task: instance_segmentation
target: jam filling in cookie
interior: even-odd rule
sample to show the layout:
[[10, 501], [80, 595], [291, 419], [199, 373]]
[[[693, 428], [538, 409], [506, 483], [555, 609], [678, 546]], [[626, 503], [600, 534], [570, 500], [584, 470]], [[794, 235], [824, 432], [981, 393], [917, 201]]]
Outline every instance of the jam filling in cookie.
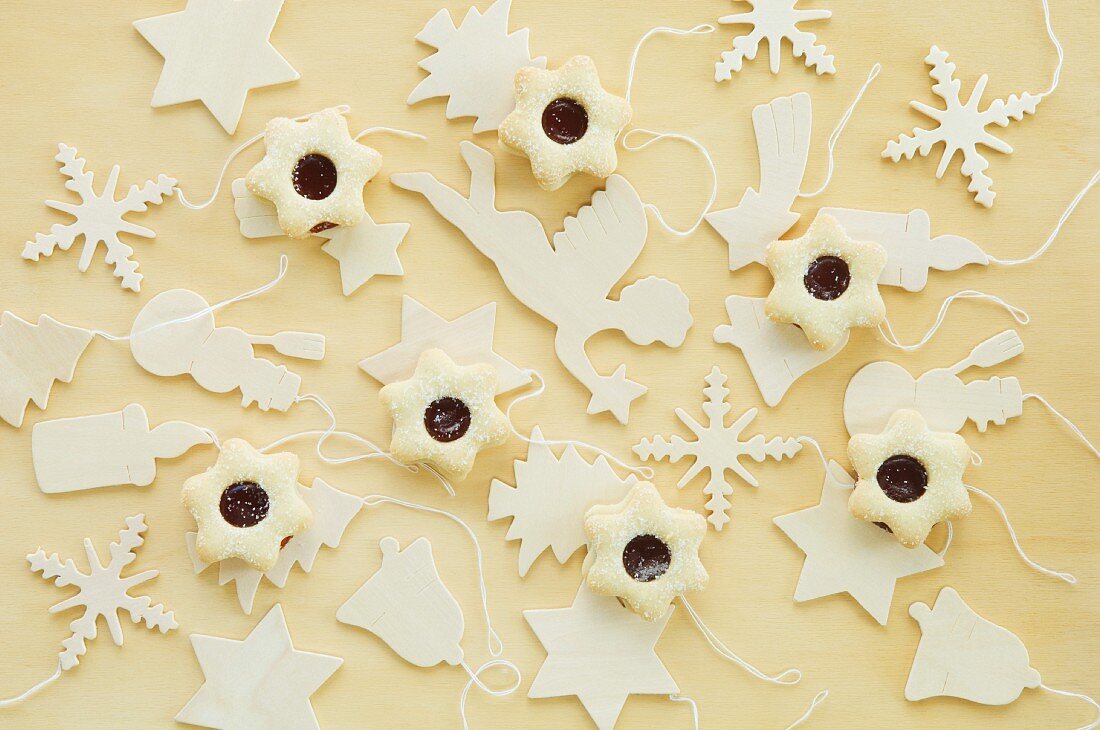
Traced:
[[430, 436], [435, 440], [442, 443], [448, 443], [461, 438], [467, 433], [471, 424], [471, 412], [467, 404], [460, 399], [448, 396], [432, 401], [424, 411], [424, 425]]
[[310, 153], [298, 159], [292, 171], [292, 180], [294, 188], [298, 195], [311, 200], [322, 200], [328, 197], [335, 190], [337, 182], [337, 170], [335, 164], [326, 156], [316, 153]]
[[587, 111], [581, 103], [566, 97], [554, 99], [544, 110], [542, 116], [542, 128], [547, 137], [558, 144], [565, 145], [573, 144], [585, 136], [588, 128], [589, 118]]
[[270, 500], [266, 491], [257, 483], [250, 481], [240, 481], [229, 486], [222, 492], [219, 503], [220, 512], [224, 520], [232, 526], [240, 528], [252, 527], [265, 519], [268, 515], [270, 507]]
[[659, 538], [650, 534], [636, 536], [628, 542], [623, 551], [622, 556], [623, 567], [634, 581], [647, 583], [657, 579], [667, 572], [671, 564], [672, 557], [670, 547]]
[[826, 255], [818, 258], [811, 262], [802, 280], [806, 289], [815, 299], [826, 301], [832, 301], [843, 295], [848, 289], [851, 282], [851, 272], [847, 262], [838, 256]]
[[928, 475], [926, 469], [920, 461], [909, 455], [895, 455], [885, 460], [878, 469], [876, 477], [878, 484], [886, 496], [895, 502], [908, 503], [915, 501], [925, 494], [928, 484]]

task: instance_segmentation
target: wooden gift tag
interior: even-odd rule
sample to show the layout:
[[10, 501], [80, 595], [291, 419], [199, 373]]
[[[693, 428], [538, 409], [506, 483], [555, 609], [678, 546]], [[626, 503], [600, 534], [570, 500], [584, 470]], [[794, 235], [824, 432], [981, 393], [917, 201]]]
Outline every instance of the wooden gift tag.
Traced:
[[65, 325], [44, 314], [39, 317], [37, 324], [32, 324], [5, 310], [0, 316], [0, 418], [16, 428], [21, 427], [28, 403], [33, 401], [39, 409], [46, 409], [53, 381], [71, 382], [77, 362], [94, 336], [89, 330]]

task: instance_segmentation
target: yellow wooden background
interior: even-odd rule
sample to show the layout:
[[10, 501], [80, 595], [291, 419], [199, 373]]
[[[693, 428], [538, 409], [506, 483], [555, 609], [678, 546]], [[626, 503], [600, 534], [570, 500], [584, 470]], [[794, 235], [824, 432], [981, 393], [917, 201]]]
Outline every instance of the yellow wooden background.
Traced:
[[[551, 327], [513, 300], [489, 263], [419, 198], [386, 183], [393, 172], [426, 169], [463, 189], [468, 179], [456, 147], [470, 135], [470, 120], [446, 121], [440, 101], [405, 106], [429, 49], [412, 39], [441, 0], [287, 2], [272, 39], [303, 77], [296, 83], [251, 92], [237, 135], [230, 139], [198, 103], [156, 110], [148, 107], [163, 61], [129, 24], [136, 19], [182, 9], [182, 0], [24, 3], [0, 2], [5, 170], [0, 177], [0, 213], [6, 240], [0, 260], [0, 306], [29, 319], [44, 311], [65, 322], [125, 333], [138, 309], [160, 290], [188, 286], [214, 302], [270, 279], [282, 251], [291, 255], [290, 275], [276, 291], [219, 313], [220, 321], [260, 333], [281, 329], [318, 330], [329, 336], [323, 363], [286, 362], [333, 405], [343, 427], [385, 442], [390, 426], [376, 399], [378, 387], [355, 363], [398, 340], [401, 294], [408, 293], [449, 319], [492, 300], [500, 303], [496, 344], [501, 355], [545, 374], [551, 394], [516, 409], [517, 426], [596, 442], [623, 455], [642, 436], [676, 431], [675, 406], [697, 413], [704, 376], [715, 363], [729, 375], [735, 412], [763, 404], [740, 353], [711, 339], [729, 293], [765, 295], [769, 278], [760, 266], [730, 274], [725, 244], [709, 227], [682, 241], [652, 226], [647, 247], [623, 283], [654, 273], [679, 282], [690, 296], [695, 325], [681, 350], [637, 347], [604, 335], [589, 348], [601, 372], [623, 362], [651, 391], [633, 407], [629, 427], [584, 415], [588, 394], [553, 358]], [[379, 565], [378, 539], [431, 537], [441, 574], [466, 610], [466, 654], [472, 663], [486, 659], [471, 547], [465, 535], [447, 521], [389, 506], [363, 511], [337, 551], [324, 550], [311, 575], [295, 571], [286, 590], [261, 586], [252, 617], [242, 615], [231, 587], [192, 573], [182, 537], [193, 523], [177, 499], [181, 481], [213, 462], [210, 448], [162, 464], [155, 484], [47, 497], [36, 488], [30, 456], [31, 426], [41, 419], [100, 413], [142, 402], [155, 422], [181, 418], [260, 443], [324, 421], [310, 404], [286, 414], [241, 409], [236, 396], [208, 394], [187, 378], [157, 379], [134, 364], [125, 345], [96, 340], [83, 355], [73, 384], [55, 386], [47, 414], [32, 408], [21, 431], [0, 424], [3, 531], [0, 537], [0, 695], [13, 695], [49, 674], [73, 613], [49, 616], [45, 609], [68, 594], [28, 571], [24, 555], [40, 547], [82, 560], [81, 539], [88, 534], [103, 551], [129, 514], [145, 512], [150, 528], [133, 570], [160, 569], [147, 593], [175, 611], [182, 628], [166, 637], [127, 623], [124, 650], [102, 633], [79, 666], [37, 698], [0, 714], [4, 727], [166, 727], [203, 681], [187, 637], [192, 631], [241, 639], [276, 601], [282, 602], [297, 647], [345, 657], [345, 664], [312, 700], [323, 727], [454, 727], [464, 674], [456, 667], [414, 668], [367, 632], [336, 623], [335, 610]], [[712, 654], [683, 614], [674, 616], [657, 650], [685, 694], [699, 701], [704, 726], [782, 727], [799, 715], [819, 688], [833, 693], [813, 721], [819, 725], [1076, 727], [1091, 718], [1084, 703], [1029, 690], [1011, 707], [988, 708], [950, 699], [907, 704], [902, 691], [920, 632], [905, 610], [952, 584], [979, 613], [1019, 634], [1049, 685], [1100, 695], [1099, 463], [1043, 408], [1030, 402], [1022, 418], [980, 435], [970, 425], [962, 432], [986, 461], [967, 478], [1002, 499], [1033, 558], [1079, 576], [1076, 588], [1036, 574], [1019, 561], [995, 512], [984, 502], [958, 528], [946, 567], [899, 582], [888, 627], [882, 628], [844, 594], [796, 606], [791, 599], [804, 557], [770, 519], [817, 502], [823, 477], [815, 456], [751, 466], [762, 487], [735, 486], [732, 523], [702, 547], [712, 583], [691, 600], [731, 647], [769, 672], [799, 665], [806, 678], [796, 689], [765, 685]], [[839, 145], [837, 174], [826, 194], [800, 205], [802, 231], [819, 205], [931, 212], [935, 232], [965, 234], [999, 257], [1023, 256], [1041, 244], [1065, 206], [1100, 163], [1100, 118], [1097, 114], [1100, 8], [1087, 0], [1050, 0], [1067, 57], [1061, 88], [1030, 117], [998, 132], [1016, 149], [1011, 157], [989, 154], [998, 199], [992, 211], [974, 205], [956, 165], [937, 183], [936, 156], [895, 165], [878, 157], [887, 140], [923, 121], [907, 101], [932, 101], [924, 58], [933, 42], [951, 52], [967, 93], [982, 71], [991, 75], [987, 98], [1046, 88], [1055, 62], [1037, 1], [811, 2], [806, 7], [832, 6], [834, 18], [812, 27], [836, 58], [838, 74], [819, 78], [784, 51], [781, 74], [770, 75], [765, 54], [726, 84], [713, 82], [713, 64], [736, 33], [727, 26], [706, 37], [654, 39], [642, 55], [635, 97], [636, 124], [694, 134], [711, 149], [721, 172], [719, 207], [733, 206], [759, 175], [750, 117], [752, 106], [800, 90], [812, 93], [815, 123], [806, 188], [823, 178], [825, 138], [876, 60], [885, 65]], [[77, 147], [101, 183], [114, 162], [122, 164], [122, 186], [163, 172], [177, 177], [192, 198], [204, 198], [226, 153], [271, 118], [340, 103], [350, 103], [352, 128], [386, 124], [420, 130], [429, 143], [376, 137], [386, 167], [367, 192], [367, 207], [378, 222], [410, 221], [413, 229], [399, 250], [406, 277], [375, 279], [351, 298], [341, 296], [337, 264], [314, 241], [246, 240], [239, 235], [228, 189], [204, 212], [185, 211], [174, 199], [133, 219], [157, 230], [156, 242], [135, 241], [145, 285], [139, 296], [121, 290], [99, 257], [85, 276], [75, 271], [79, 246], [34, 265], [18, 258], [23, 242], [61, 219], [41, 201], [69, 197], [52, 157], [60, 140]], [[1047, 396], [1089, 433], [1100, 438], [1100, 391], [1096, 387], [1100, 197], [1086, 199], [1049, 255], [1029, 267], [937, 273], [920, 295], [886, 290], [889, 312], [904, 340], [923, 334], [944, 296], [966, 287], [996, 292], [1032, 313], [1024, 356], [996, 370]], [[429, 478], [409, 477], [386, 465], [322, 466], [303, 444], [303, 481], [320, 476], [346, 491], [387, 493], [453, 510], [472, 523], [486, 551], [490, 604], [508, 652], [524, 673], [523, 689], [505, 700], [472, 695], [468, 712], [474, 727], [586, 727], [590, 722], [576, 698], [527, 701], [525, 694], [545, 655], [520, 610], [569, 605], [579, 582], [580, 552], [564, 567], [545, 554], [521, 582], [505, 522], [485, 523], [490, 479], [513, 480], [512, 461], [527, 451], [516, 439], [483, 457], [452, 499]], [[594, 57], [607, 88], [622, 92], [632, 45], [652, 25], [691, 26], [736, 10], [729, 1], [515, 0], [512, 26], [532, 28], [532, 51], [556, 66], [577, 53]], [[849, 377], [867, 361], [895, 357], [914, 373], [955, 362], [975, 343], [1010, 326], [1008, 315], [979, 303], [960, 303], [929, 347], [899, 358], [868, 333], [857, 334], [843, 354], [798, 382], [778, 409], [763, 409], [753, 428], [770, 435], [811, 434], [843, 461], [842, 395]], [[622, 157], [620, 171], [677, 224], [686, 225], [706, 199], [709, 180], [696, 153], [674, 142]], [[536, 211], [552, 233], [599, 185], [579, 177], [554, 194], [538, 191], [523, 160], [499, 153], [500, 204]], [[621, 716], [620, 727], [689, 727], [689, 709], [660, 697], [632, 697]], [[660, 464], [657, 480], [669, 502], [702, 510], [701, 481], [676, 491], [684, 465]], [[254, 148], [231, 168], [240, 177], [262, 152]], [[466, 2], [442, 0], [460, 18]], [[477, 141], [496, 149], [492, 133]]]

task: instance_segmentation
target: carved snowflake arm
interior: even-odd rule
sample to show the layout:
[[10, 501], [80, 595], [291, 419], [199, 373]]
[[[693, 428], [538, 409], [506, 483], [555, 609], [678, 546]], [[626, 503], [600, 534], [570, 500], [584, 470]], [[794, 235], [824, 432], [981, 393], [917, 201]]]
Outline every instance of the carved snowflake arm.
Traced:
[[[993, 123], [1003, 127], [1007, 126], [1012, 120], [1021, 121], [1026, 114], [1034, 114], [1042, 97], [1025, 92], [1020, 96], [1013, 94], [1006, 99], [997, 99], [992, 102], [986, 111], [982, 113], [982, 119], [987, 123]], [[1010, 146], [1007, 151], [1012, 151]]]
[[897, 163], [903, 156], [907, 159], [911, 159], [917, 154], [926, 155], [936, 143], [943, 141], [943, 135], [937, 130], [929, 130], [921, 128], [914, 128], [912, 136], [903, 134], [896, 140], [888, 142], [882, 154], [883, 157], [888, 157]]
[[721, 472], [712, 471], [712, 475], [708, 485], [704, 488], [703, 493], [711, 496], [705, 506], [709, 513], [707, 520], [714, 526], [716, 530], [721, 531], [725, 525], [731, 521], [729, 514], [732, 504], [726, 496], [733, 493], [732, 487], [725, 480]]
[[33, 572], [41, 572], [44, 579], [57, 578], [54, 582], [55, 586], [62, 587], [77, 584], [83, 576], [76, 567], [72, 559], [61, 562], [57, 553], [47, 556], [44, 550], [40, 549], [35, 553], [26, 556]]
[[[822, 44], [815, 44], [816, 36], [811, 33], [800, 31], [790, 36], [795, 57], [803, 57], [806, 66], [815, 70], [818, 75], [835, 73], [834, 56], [827, 53], [827, 48]], [[776, 43], [773, 47], [778, 48], [780, 44]], [[778, 62], [774, 65], [778, 68]]]
[[72, 245], [80, 231], [77, 223], [67, 225], [54, 224], [48, 234], [36, 233], [34, 241], [26, 241], [22, 256], [26, 260], [38, 261], [41, 255], [49, 256], [58, 248], [66, 252]]
[[976, 152], [964, 151], [964, 158], [961, 168], [962, 174], [971, 180], [967, 190], [975, 194], [975, 201], [986, 207], [991, 207], [996, 194], [992, 189], [993, 179], [984, 173], [989, 166], [988, 160]]
[[126, 527], [119, 532], [119, 541], [111, 543], [109, 547], [110, 560], [108, 565], [117, 577], [123, 568], [133, 562], [136, 558], [135, 550], [145, 542], [142, 535], [147, 529], [143, 514], [128, 517], [125, 521]]
[[[145, 212], [150, 204], [155, 205], [161, 205], [165, 198], [173, 195], [176, 189], [177, 183], [176, 179], [160, 174], [156, 180], [147, 180], [142, 186], [132, 185], [121, 203], [129, 212]], [[136, 234], [151, 238], [155, 235], [151, 230], [146, 234]]]
[[660, 435], [656, 435], [652, 439], [644, 438], [636, 445], [632, 449], [637, 456], [643, 461], [654, 460], [658, 461], [667, 459], [672, 463], [676, 462], [688, 453], [690, 444], [678, 436], [673, 436], [671, 441]]
[[104, 259], [106, 263], [114, 266], [114, 277], [122, 279], [122, 287], [136, 292], [140, 291], [140, 283], [144, 276], [137, 271], [139, 265], [137, 261], [130, 258], [133, 253], [133, 248], [115, 238], [109, 238], [105, 241], [106, 251]]
[[145, 596], [137, 597], [125, 596], [119, 607], [128, 612], [132, 621], [136, 624], [144, 622], [149, 629], [158, 629], [163, 635], [169, 631], [178, 628], [178, 622], [174, 619], [174, 611], [166, 611], [163, 604], [152, 605], [151, 597]]
[[67, 670], [79, 664], [79, 658], [85, 654], [87, 650], [86, 642], [95, 638], [97, 634], [96, 619], [94, 614], [90, 617], [86, 614], [70, 624], [70, 628], [73, 632], [71, 636], [62, 641], [63, 650], [59, 654], [59, 660], [63, 670]]
[[953, 78], [957, 65], [948, 60], [948, 53], [933, 45], [928, 55], [925, 59], [926, 63], [932, 66], [929, 75], [936, 83], [932, 86], [932, 92], [945, 100], [949, 108], [953, 106], [957, 107], [961, 104], [960, 99], [961, 82]]
[[77, 192], [83, 199], [94, 195], [92, 186], [94, 174], [85, 170], [86, 160], [76, 155], [78, 150], [63, 143], [59, 143], [58, 150], [55, 160], [61, 163], [60, 173], [71, 179], [64, 184], [67, 189]]
[[[721, 60], [715, 64], [715, 81], [731, 80], [733, 72], [741, 72], [744, 60], [754, 60], [758, 52], [764, 34], [755, 28], [752, 33], [733, 39], [732, 50], [721, 53]], [[729, 16], [719, 19], [719, 23], [730, 22], [748, 22], [732, 20], [738, 16]]]

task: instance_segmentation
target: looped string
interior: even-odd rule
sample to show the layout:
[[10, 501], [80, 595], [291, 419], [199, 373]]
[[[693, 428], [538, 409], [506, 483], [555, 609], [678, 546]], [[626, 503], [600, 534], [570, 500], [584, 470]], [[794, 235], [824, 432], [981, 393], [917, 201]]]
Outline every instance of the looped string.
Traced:
[[514, 399], [506, 408], [505, 414], [513, 434], [526, 443], [547, 446], [566, 446], [570, 445], [590, 450], [602, 456], [628, 472], [635, 473], [647, 480], [652, 480], [655, 475], [654, 469], [647, 466], [632, 466], [602, 448], [590, 443], [571, 439], [559, 440], [551, 440], [539, 438], [531, 438], [519, 432], [513, 422], [511, 415], [515, 406], [524, 401], [535, 398], [543, 394], [546, 389], [545, 381], [539, 372], [533, 369], [528, 369], [523, 372], [539, 382], [537, 388]]
[[979, 467], [985, 462], [979, 453], [972, 449], [971, 448], [969, 458], [972, 464], [976, 467]]
[[792, 730], [807, 721], [817, 707], [825, 701], [829, 695], [829, 691], [825, 689], [816, 694], [810, 705], [804, 714], [787, 727], [787, 730]]
[[36, 684], [19, 695], [8, 699], [0, 700], [0, 708], [7, 708], [18, 704], [26, 700], [60, 678], [63, 671], [62, 665], [59, 659], [56, 669], [52, 675]]
[[[522, 683], [522, 675], [519, 669], [513, 662], [503, 659], [493, 659], [480, 666], [476, 671], [471, 669], [465, 661], [461, 661], [461, 667], [469, 674], [470, 678], [460, 695], [459, 708], [463, 726], [463, 730], [469, 730], [466, 714], [466, 703], [470, 690], [475, 685], [484, 692], [494, 697], [508, 696], [516, 691]], [[484, 671], [497, 666], [505, 667], [514, 673], [516, 680], [511, 686], [497, 690], [493, 690], [482, 681], [479, 676]]]
[[1034, 252], [1028, 256], [1020, 259], [1002, 259], [986, 254], [989, 262], [1005, 266], [1015, 266], [1029, 263], [1039, 258], [1049, 249], [1076, 208], [1087, 194], [1100, 180], [1100, 170], [1098, 170], [1089, 181], [1077, 194], [1067, 207], [1044, 243]]
[[286, 275], [289, 267], [289, 257], [285, 254], [280, 254], [279, 267], [276, 277], [264, 285], [201, 309], [193, 313], [170, 320], [158, 323], [140, 331], [123, 336], [114, 335], [101, 330], [87, 330], [94, 336], [98, 336], [108, 341], [115, 342], [129, 341], [134, 338], [142, 336], [165, 327], [186, 323], [201, 318], [233, 304], [250, 299], [265, 293], [279, 284]]
[[643, 45], [653, 36], [658, 34], [683, 35], [697, 35], [713, 33], [717, 29], [709, 23], [698, 25], [690, 29], [681, 29], [665, 26], [655, 27], [646, 32], [639, 40], [635, 46], [631, 58], [626, 85], [625, 98], [629, 105], [631, 101], [633, 85], [639, 53]]
[[1097, 710], [1097, 717], [1092, 722], [1077, 729], [1078, 730], [1092, 730], [1100, 726], [1100, 704], [1096, 700], [1089, 696], [1084, 694], [1068, 691], [1056, 689], [1041, 683], [1039, 687], [1051, 693], [1080, 699], [1092, 705]]
[[377, 133], [388, 133], [403, 138], [421, 140], [426, 140], [429, 138], [422, 134], [402, 129], [383, 126], [377, 126], [375, 127], [367, 128], [355, 135], [353, 139], [357, 141], [366, 136]]
[[697, 702], [692, 698], [684, 695], [674, 694], [667, 695], [670, 700], [677, 702], [685, 702], [689, 704], [692, 712], [693, 726], [695, 730], [699, 730], [700, 725], [699, 720], [699, 712]]
[[[194, 210], [201, 210], [211, 205], [218, 195], [228, 169], [233, 160], [253, 144], [263, 138], [265, 133], [261, 132], [243, 142], [228, 155], [218, 176], [213, 190], [208, 199], [201, 203], [191, 203], [186, 197], [182, 190], [177, 186], [176, 193], [180, 203], [185, 207]], [[295, 117], [293, 121], [305, 121], [323, 112], [317, 111]], [[341, 114], [346, 114], [351, 110], [349, 105], [339, 105], [333, 108]]]
[[1048, 35], [1056, 50], [1058, 58], [1057, 64], [1054, 71], [1051, 84], [1048, 90], [1037, 95], [1041, 98], [1048, 96], [1053, 93], [1059, 84], [1060, 76], [1064, 61], [1064, 50], [1052, 27], [1050, 15], [1050, 9], [1048, 0], [1042, 0], [1042, 4], [1045, 24]]
[[881, 63], [875, 63], [864, 83], [830, 135], [827, 142], [827, 172], [824, 180], [820, 187], [812, 192], [798, 192], [798, 198], [812, 198], [822, 193], [828, 187], [834, 172], [834, 152], [840, 138], [846, 126], [869, 86], [882, 70]]
[[[643, 207], [651, 211], [660, 225], [669, 233], [678, 237], [684, 238], [693, 235], [705, 221], [705, 217], [716, 201], [718, 192], [718, 173], [712, 156], [704, 145], [692, 137], [678, 133], [660, 132], [643, 128], [633, 128], [623, 135], [621, 143], [624, 149], [631, 151], [640, 151], [651, 145], [664, 139], [676, 139], [686, 142], [698, 149], [706, 161], [711, 174], [712, 180], [711, 192], [706, 206], [695, 222], [690, 228], [683, 230], [677, 229], [668, 224], [658, 207], [651, 203], [645, 203]], [[636, 145], [631, 144], [628, 140], [632, 134], [647, 134], [653, 137], [648, 140]]]
[[1074, 585], [1078, 582], [1076, 577], [1070, 573], [1051, 570], [1035, 562], [1026, 554], [1021, 545], [1005, 509], [998, 500], [988, 493], [971, 485], [966, 485], [967, 490], [980, 496], [992, 504], [1001, 515], [1013, 544], [1017, 552], [1024, 562], [1037, 571], [1044, 574], [1061, 580], [1069, 584]]
[[705, 623], [685, 597], [680, 595], [680, 601], [697, 627], [713, 650], [722, 657], [740, 666], [752, 675], [764, 681], [779, 685], [794, 685], [802, 680], [802, 672], [796, 668], [790, 668], [774, 676], [769, 676], [737, 655], [724, 644]]
[[879, 332], [886, 344], [907, 352], [914, 351], [926, 344], [941, 327], [945, 319], [948, 310], [954, 301], [964, 299], [976, 299], [990, 301], [1003, 307], [1015, 320], [1019, 325], [1025, 325], [1030, 321], [1030, 317], [1026, 311], [1007, 302], [999, 296], [973, 290], [963, 290], [951, 295], [944, 300], [934, 323], [921, 340], [913, 344], [903, 344], [899, 342], [888, 319], [884, 319], [883, 323], [879, 326]]
[[954, 534], [953, 524], [950, 520], [946, 520], [946, 535], [945, 542], [938, 554], [941, 559], [945, 557], [952, 543]]
[[1082, 430], [1067, 417], [1051, 405], [1043, 396], [1032, 393], [1023, 394], [1022, 400], [1034, 399], [1041, 403], [1053, 414], [1061, 420], [1094, 455], [1100, 458], [1100, 451], [1085, 435]]
[[803, 435], [795, 438], [796, 441], [808, 444], [814, 447], [820, 458], [824, 470], [828, 473], [828, 461], [824, 454], [822, 447], [817, 440], [811, 437]]
[[204, 427], [199, 427], [199, 430], [204, 433], [210, 437], [213, 444], [219, 451], [223, 448], [220, 440], [216, 432], [211, 429]]

